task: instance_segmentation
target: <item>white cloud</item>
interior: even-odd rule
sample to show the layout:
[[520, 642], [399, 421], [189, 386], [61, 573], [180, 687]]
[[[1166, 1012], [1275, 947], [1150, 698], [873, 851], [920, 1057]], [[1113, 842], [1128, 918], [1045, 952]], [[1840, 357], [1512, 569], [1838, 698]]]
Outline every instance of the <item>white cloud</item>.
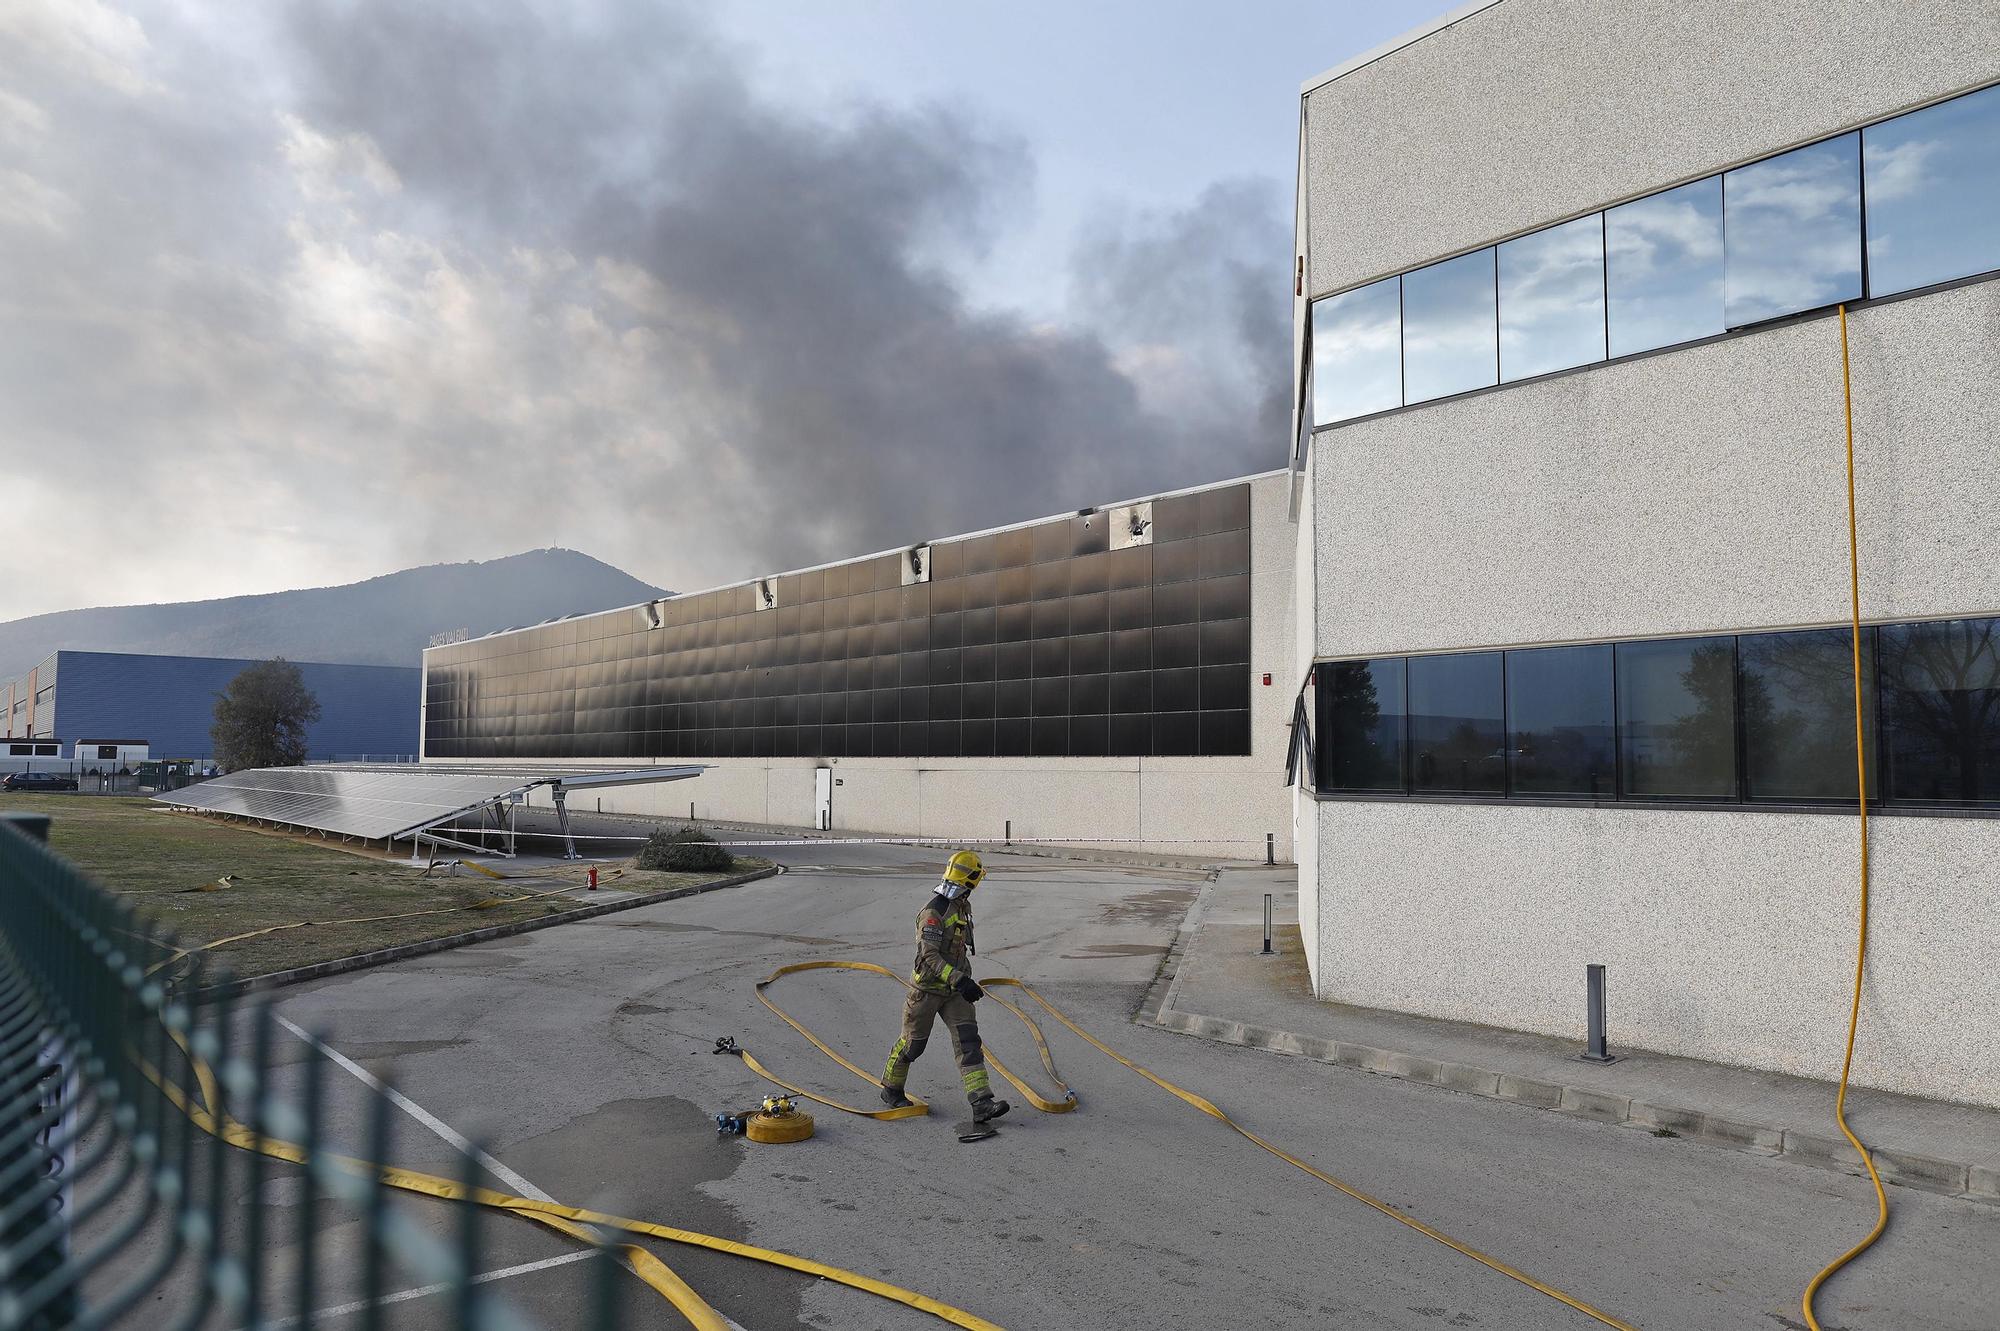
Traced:
[[333, 136], [321, 133], [293, 113], [283, 112], [277, 117], [283, 132], [282, 154], [294, 172], [302, 196], [311, 203], [344, 202], [351, 198], [353, 182], [360, 182], [379, 194], [392, 194], [401, 189], [401, 180], [383, 157], [378, 145], [368, 135], [356, 132]]
[[1869, 196], [1872, 200], [1885, 202], [1910, 197], [1931, 183], [1927, 175], [1927, 166], [1945, 146], [1936, 140], [1910, 140], [1887, 147], [1869, 146], [1865, 154]]
[[41, 106], [22, 95], [0, 87], [0, 142], [9, 141], [21, 143], [37, 138], [48, 129], [48, 116]]
[[0, 52], [11, 48], [24, 63], [47, 65], [84, 77], [131, 97], [154, 89], [155, 85], [142, 68], [150, 49], [146, 33], [136, 18], [119, 12], [98, 0], [12, 0], [0, 5]]
[[75, 204], [67, 195], [20, 170], [0, 168], [0, 226], [27, 227], [60, 234], [67, 218], [75, 212]]

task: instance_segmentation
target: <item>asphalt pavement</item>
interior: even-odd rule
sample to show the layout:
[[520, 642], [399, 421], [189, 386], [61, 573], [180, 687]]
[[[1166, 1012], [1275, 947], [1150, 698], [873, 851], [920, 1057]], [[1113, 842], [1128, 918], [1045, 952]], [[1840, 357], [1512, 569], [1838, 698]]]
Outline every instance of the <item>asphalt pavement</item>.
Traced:
[[[716, 1135], [712, 1114], [749, 1105], [771, 1089], [739, 1060], [711, 1053], [717, 1036], [733, 1036], [781, 1075], [848, 1103], [872, 1104], [875, 1090], [815, 1051], [755, 999], [754, 982], [791, 961], [846, 957], [906, 969], [915, 917], [943, 853], [899, 846], [825, 844], [772, 850], [789, 872], [760, 882], [316, 982], [285, 992], [279, 1010], [364, 1068], [392, 1077], [414, 1105], [486, 1147], [515, 1179], [559, 1199], [802, 1254], [927, 1293], [1017, 1331], [1048, 1327], [1591, 1327], [1592, 1320], [1373, 1211], [1267, 1154], [1044, 1019], [1056, 1063], [1080, 1099], [1075, 1113], [1045, 1116], [1018, 1102], [993, 1140], [960, 1145], [950, 1129], [962, 1106], [948, 1040], [939, 1032], [911, 1079], [938, 1113], [886, 1124], [813, 1107], [819, 1131], [808, 1143], [763, 1146]], [[1866, 1182], [1799, 1165], [1138, 1026], [1131, 1022], [1204, 877], [1202, 872], [996, 855], [977, 897], [978, 974], [1025, 978], [1121, 1054], [1220, 1104], [1255, 1133], [1425, 1221], [1641, 1328], [1799, 1327], [1797, 1292], [1820, 1264], [1865, 1232], [1872, 1202]], [[1891, 1235], [1820, 1303], [1828, 1330], [1989, 1331], [2000, 1324], [2000, 1208], [1899, 1189]], [[935, 1320], [847, 1289], [721, 1255], [658, 1243], [654, 1249], [741, 1327], [934, 1327]], [[857, 1065], [878, 1069], [895, 1037], [903, 989], [883, 976], [823, 971], [781, 980], [772, 996]], [[499, 1217], [484, 1261], [497, 1289], [549, 1326], [577, 1325], [592, 1280], [565, 1240]], [[323, 1227], [336, 1255], [359, 1233], [356, 1217], [325, 1201], [313, 1217], [283, 1219], [296, 1179], [265, 1183], [285, 1226]], [[986, 1041], [1019, 1073], [1040, 1072], [1029, 1036], [991, 1003], [980, 1007]], [[442, 1169], [450, 1151], [432, 1128], [402, 1117], [394, 1159]], [[652, 1292], [627, 1276], [619, 1293], [633, 1327], [680, 1324]], [[356, 1081], [332, 1105], [332, 1132], [358, 1142], [364, 1094]], [[437, 1299], [413, 1296], [392, 1308], [394, 1326], [442, 1325]], [[445, 1237], [450, 1208], [412, 1198], [397, 1206]], [[327, 1281], [324, 1307], [344, 1302], [337, 1281]]]

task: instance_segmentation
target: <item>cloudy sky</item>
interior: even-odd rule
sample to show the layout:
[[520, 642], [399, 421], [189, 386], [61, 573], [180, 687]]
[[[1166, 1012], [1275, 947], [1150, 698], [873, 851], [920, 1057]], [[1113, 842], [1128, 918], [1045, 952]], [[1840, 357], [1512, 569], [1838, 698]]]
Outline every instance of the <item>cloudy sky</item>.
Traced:
[[0, 434], [15, 555], [0, 586], [0, 620], [74, 606], [187, 599], [355, 580], [412, 565], [568, 545], [664, 586], [687, 588], [1282, 464], [1287, 359], [1291, 197], [1299, 81], [1447, 8], [1445, 1], [1224, 4], [1034, 1], [990, 6], [777, 0], [723, 4], [350, 0], [242, 5], [0, 0]]

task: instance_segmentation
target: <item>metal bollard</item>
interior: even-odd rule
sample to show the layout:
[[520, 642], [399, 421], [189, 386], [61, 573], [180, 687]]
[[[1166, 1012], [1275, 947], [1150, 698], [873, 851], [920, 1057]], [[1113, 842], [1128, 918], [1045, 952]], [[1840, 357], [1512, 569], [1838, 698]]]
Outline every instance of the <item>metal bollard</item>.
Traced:
[[1275, 833], [1266, 832], [1266, 865], [1275, 865]]
[[1605, 965], [1589, 963], [1586, 967], [1587, 1043], [1585, 1052], [1577, 1056], [1580, 1060], [1606, 1064], [1617, 1061], [1617, 1057], [1608, 1053], [1606, 1028]]
[[1273, 895], [1267, 892], [1264, 896], [1264, 925], [1262, 954], [1269, 955], [1273, 953], [1272, 939], [1273, 935]]
[[1004, 833], [1005, 844], [1011, 845], [1011, 819], [1005, 821], [1005, 835]]

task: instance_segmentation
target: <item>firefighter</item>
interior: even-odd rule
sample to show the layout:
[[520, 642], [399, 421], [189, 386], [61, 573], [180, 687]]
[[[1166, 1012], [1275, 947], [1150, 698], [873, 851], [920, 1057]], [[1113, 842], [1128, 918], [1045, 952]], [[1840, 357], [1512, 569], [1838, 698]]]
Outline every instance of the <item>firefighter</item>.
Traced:
[[884, 1076], [883, 1102], [894, 1109], [911, 1103], [904, 1091], [911, 1065], [924, 1051], [935, 1019], [942, 1015], [950, 1035], [974, 1124], [984, 1124], [1007, 1113], [1010, 1106], [991, 1092], [973, 1004], [985, 995], [970, 973], [967, 957], [975, 951], [970, 896], [985, 875], [979, 855], [969, 850], [960, 850], [947, 862], [941, 882], [919, 913], [917, 923], [916, 958], [900, 1036], [890, 1054]]

